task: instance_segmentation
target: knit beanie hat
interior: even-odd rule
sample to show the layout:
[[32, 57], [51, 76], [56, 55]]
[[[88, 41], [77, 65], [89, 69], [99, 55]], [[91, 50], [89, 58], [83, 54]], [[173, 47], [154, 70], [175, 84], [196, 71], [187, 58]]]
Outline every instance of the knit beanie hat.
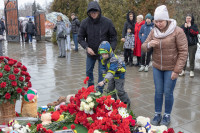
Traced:
[[152, 21], [152, 17], [150, 13], [148, 13], [145, 17], [145, 21], [147, 19], [151, 19]]
[[167, 8], [165, 5], [160, 5], [162, 6], [158, 6], [155, 10], [154, 15], [154, 20], [169, 20], [169, 16]]

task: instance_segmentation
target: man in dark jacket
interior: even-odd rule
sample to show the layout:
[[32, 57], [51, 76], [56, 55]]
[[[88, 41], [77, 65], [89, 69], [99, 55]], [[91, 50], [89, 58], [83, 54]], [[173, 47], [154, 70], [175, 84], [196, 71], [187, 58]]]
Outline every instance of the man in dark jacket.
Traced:
[[32, 36], [34, 35], [35, 29], [35, 25], [33, 23], [31, 18], [29, 18], [29, 20], [26, 26], [26, 32], [27, 32], [30, 43], [32, 43]]
[[1, 20], [0, 21], [0, 56], [3, 56], [2, 44], [3, 42], [3, 35], [5, 28], [4, 22]]
[[[107, 41], [110, 43], [113, 50], [114, 51], [116, 47], [117, 43], [117, 33], [113, 24], [111, 20], [101, 15], [101, 9], [99, 5], [96, 1], [91, 1], [88, 6], [87, 13], [88, 17], [82, 21], [79, 31], [78, 36], [78, 41], [85, 50], [86, 48], [87, 53], [86, 68], [86, 75], [89, 76], [88, 86], [94, 85], [93, 71], [96, 60], [98, 60], [99, 64], [98, 71], [98, 82], [102, 81], [103, 80], [102, 73], [100, 70], [101, 66], [101, 64], [98, 53], [98, 48], [102, 41]], [[99, 89], [102, 93], [103, 91], [103, 87], [100, 87]]]
[[78, 19], [75, 15], [75, 13], [72, 13], [71, 16], [72, 20], [71, 25], [71, 29], [73, 37], [73, 39], [75, 46], [75, 52], [79, 51], [78, 50], [78, 39], [77, 41], [79, 26], [80, 28], [80, 23]]

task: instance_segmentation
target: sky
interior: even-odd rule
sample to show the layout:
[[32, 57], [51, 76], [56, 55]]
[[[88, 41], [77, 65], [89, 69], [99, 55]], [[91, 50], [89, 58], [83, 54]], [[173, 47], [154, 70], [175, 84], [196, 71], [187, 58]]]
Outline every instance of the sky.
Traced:
[[[22, 6], [26, 3], [32, 3], [35, 1], [33, 0], [18, 0], [18, 7]], [[42, 7], [47, 5], [46, 4], [46, 3], [49, 4], [47, 3], [54, 1], [52, 0], [35, 0], [37, 4], [38, 2]], [[4, 9], [4, 0], [0, 0], [0, 9]]]

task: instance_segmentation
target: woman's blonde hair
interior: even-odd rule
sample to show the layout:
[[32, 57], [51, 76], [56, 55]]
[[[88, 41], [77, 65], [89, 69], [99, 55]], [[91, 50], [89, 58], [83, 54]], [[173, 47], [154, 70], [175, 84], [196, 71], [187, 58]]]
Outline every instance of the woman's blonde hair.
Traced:
[[139, 18], [143, 20], [144, 16], [143, 18], [143, 15], [138, 15], [137, 18]]

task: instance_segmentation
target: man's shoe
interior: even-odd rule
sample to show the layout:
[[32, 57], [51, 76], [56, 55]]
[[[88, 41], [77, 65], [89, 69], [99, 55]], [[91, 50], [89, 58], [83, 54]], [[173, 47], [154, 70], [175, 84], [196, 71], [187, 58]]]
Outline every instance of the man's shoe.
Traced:
[[194, 77], [194, 72], [192, 71], [190, 71], [190, 77]]
[[152, 125], [157, 126], [158, 126], [161, 121], [162, 117], [161, 114], [157, 114], [157, 112], [154, 116], [153, 120], [151, 122]]
[[160, 125], [163, 125], [168, 126], [170, 123], [170, 114], [164, 114], [162, 121], [161, 120]]
[[141, 65], [140, 69], [137, 71], [142, 72], [145, 68], [145, 66], [143, 65]]
[[182, 72], [178, 75], [180, 76], [184, 76], [185, 75], [185, 71], [183, 69]]
[[147, 64], [144, 69], [145, 72], [149, 72], [148, 71], [149, 66]]

